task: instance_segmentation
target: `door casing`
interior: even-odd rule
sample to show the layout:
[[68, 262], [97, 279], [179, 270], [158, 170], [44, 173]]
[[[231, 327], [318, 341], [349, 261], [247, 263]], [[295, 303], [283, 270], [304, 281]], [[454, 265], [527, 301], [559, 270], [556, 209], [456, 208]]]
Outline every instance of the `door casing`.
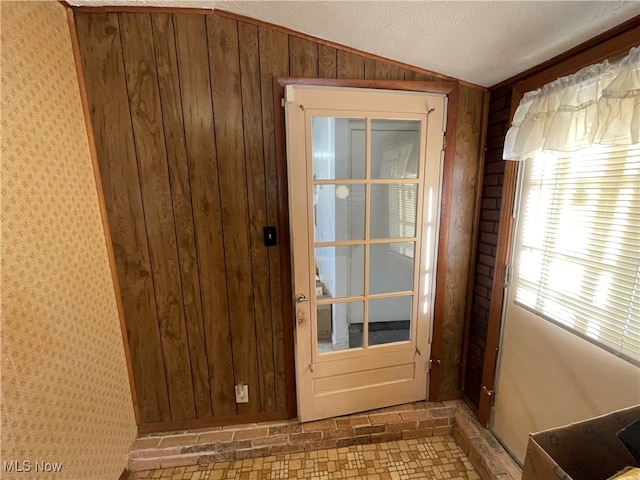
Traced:
[[446, 125], [447, 134], [444, 149], [444, 158], [442, 174], [440, 219], [434, 301], [434, 310], [431, 353], [431, 362], [428, 401], [437, 401], [442, 399], [439, 392], [440, 378], [440, 360], [443, 354], [442, 349], [444, 309], [446, 289], [448, 238], [451, 210], [455, 152], [455, 145], [459, 90], [457, 82], [444, 81], [438, 82], [339, 79], [325, 79], [286, 77], [279, 77], [273, 79], [273, 98], [274, 106], [276, 165], [278, 184], [278, 216], [279, 246], [281, 259], [282, 301], [285, 353], [285, 373], [287, 388], [287, 409], [291, 418], [297, 415], [295, 376], [293, 283], [292, 279], [289, 228], [289, 214], [285, 119], [283, 103], [285, 85], [306, 85], [362, 88], [439, 93], [446, 94], [448, 98]]

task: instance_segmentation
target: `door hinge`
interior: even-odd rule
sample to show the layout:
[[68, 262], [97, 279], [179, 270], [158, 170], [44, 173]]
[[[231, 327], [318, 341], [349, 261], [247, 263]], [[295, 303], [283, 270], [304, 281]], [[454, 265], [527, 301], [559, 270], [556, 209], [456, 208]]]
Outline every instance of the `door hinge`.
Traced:
[[434, 364], [440, 366], [441, 364], [441, 360], [437, 358], [431, 357], [429, 360], [429, 369], [431, 369], [432, 368]]
[[445, 151], [446, 149], [446, 145], [447, 135], [446, 131], [444, 132], [443, 133], [443, 141], [442, 150]]
[[512, 278], [513, 268], [511, 264], [506, 265], [505, 273], [504, 286], [506, 288], [510, 286]]
[[484, 385], [483, 384], [482, 391], [482, 392], [490, 397], [490, 402], [491, 406], [493, 406], [495, 402], [495, 390], [490, 390]]

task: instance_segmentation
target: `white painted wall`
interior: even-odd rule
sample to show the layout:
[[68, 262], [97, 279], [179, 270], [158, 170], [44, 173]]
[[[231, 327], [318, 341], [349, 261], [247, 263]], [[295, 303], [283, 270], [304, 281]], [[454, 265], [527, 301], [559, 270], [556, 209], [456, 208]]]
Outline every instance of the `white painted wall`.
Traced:
[[554, 324], [543, 319], [509, 301], [504, 327], [495, 403], [492, 421], [492, 429], [517, 458], [520, 462], [524, 461], [528, 434], [582, 420], [640, 403], [640, 372], [639, 368]]

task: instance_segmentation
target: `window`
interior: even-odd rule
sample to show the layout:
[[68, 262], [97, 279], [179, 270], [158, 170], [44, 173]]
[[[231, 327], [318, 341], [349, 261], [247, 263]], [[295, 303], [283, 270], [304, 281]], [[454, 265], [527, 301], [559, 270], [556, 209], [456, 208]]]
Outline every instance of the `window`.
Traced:
[[519, 251], [516, 294], [516, 302], [545, 318], [551, 320], [618, 355], [636, 363], [640, 361], [640, 144], [622, 147], [593, 146], [573, 154], [555, 155], [540, 153], [525, 162], [522, 183], [519, 235]]
[[[383, 133], [385, 136], [381, 138], [385, 143], [383, 145], [381, 177], [392, 179], [403, 179], [414, 180], [418, 178], [419, 148], [419, 122], [400, 121], [394, 126], [396, 130], [389, 130]], [[387, 192], [388, 204], [388, 230], [387, 237], [392, 238], [407, 238], [416, 236], [417, 194], [417, 183], [389, 183]], [[413, 259], [414, 255], [414, 241], [395, 242], [390, 245], [390, 251], [404, 256]]]
[[[393, 184], [389, 186], [389, 237], [394, 238], [411, 237], [415, 236], [416, 213], [417, 197], [417, 184]], [[391, 251], [401, 254], [409, 258], [413, 258], [414, 254], [414, 247], [413, 242], [397, 242], [391, 244]]]

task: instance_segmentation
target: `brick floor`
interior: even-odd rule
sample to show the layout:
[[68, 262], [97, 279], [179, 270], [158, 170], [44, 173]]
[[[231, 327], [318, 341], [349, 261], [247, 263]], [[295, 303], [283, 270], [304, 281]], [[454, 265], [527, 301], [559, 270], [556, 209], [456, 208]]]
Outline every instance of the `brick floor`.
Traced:
[[[467, 478], [490, 480], [514, 480], [520, 478], [520, 469], [488, 431], [480, 426], [467, 406], [459, 400], [440, 403], [418, 402], [341, 417], [301, 424], [297, 420], [219, 427], [194, 431], [147, 435], [136, 440], [130, 450], [128, 466], [133, 479], [162, 478], [198, 480], [211, 479], [251, 479], [307, 478], [316, 480], [346, 478], [382, 479]], [[339, 455], [377, 451], [374, 466], [347, 468], [350, 463], [337, 463]], [[447, 463], [442, 457], [432, 458], [432, 464], [416, 461], [407, 450], [422, 452], [436, 445], [446, 445], [448, 453], [438, 453], [449, 459], [458, 459]], [[319, 461], [326, 453], [333, 463]], [[305, 460], [307, 466], [298, 468], [298, 460]], [[402, 455], [389, 455], [399, 448]]]
[[401, 440], [390, 442], [267, 456], [258, 458], [222, 462], [196, 466], [163, 469], [133, 473], [130, 480], [152, 479], [179, 480], [232, 480], [300, 479], [317, 480], [348, 479], [377, 480], [423, 480], [427, 478], [457, 480], [468, 479], [477, 480], [481, 478], [452, 436], [448, 435], [419, 440]]
[[195, 432], [168, 433], [163, 435], [154, 434], [137, 439], [130, 449], [129, 468], [132, 472], [170, 466], [188, 466], [212, 462], [237, 460], [265, 456], [334, 448], [419, 438], [436, 435], [452, 435], [455, 409], [440, 402], [426, 402], [422, 401], [351, 415], [301, 424], [297, 420], [244, 425], [219, 427]]

